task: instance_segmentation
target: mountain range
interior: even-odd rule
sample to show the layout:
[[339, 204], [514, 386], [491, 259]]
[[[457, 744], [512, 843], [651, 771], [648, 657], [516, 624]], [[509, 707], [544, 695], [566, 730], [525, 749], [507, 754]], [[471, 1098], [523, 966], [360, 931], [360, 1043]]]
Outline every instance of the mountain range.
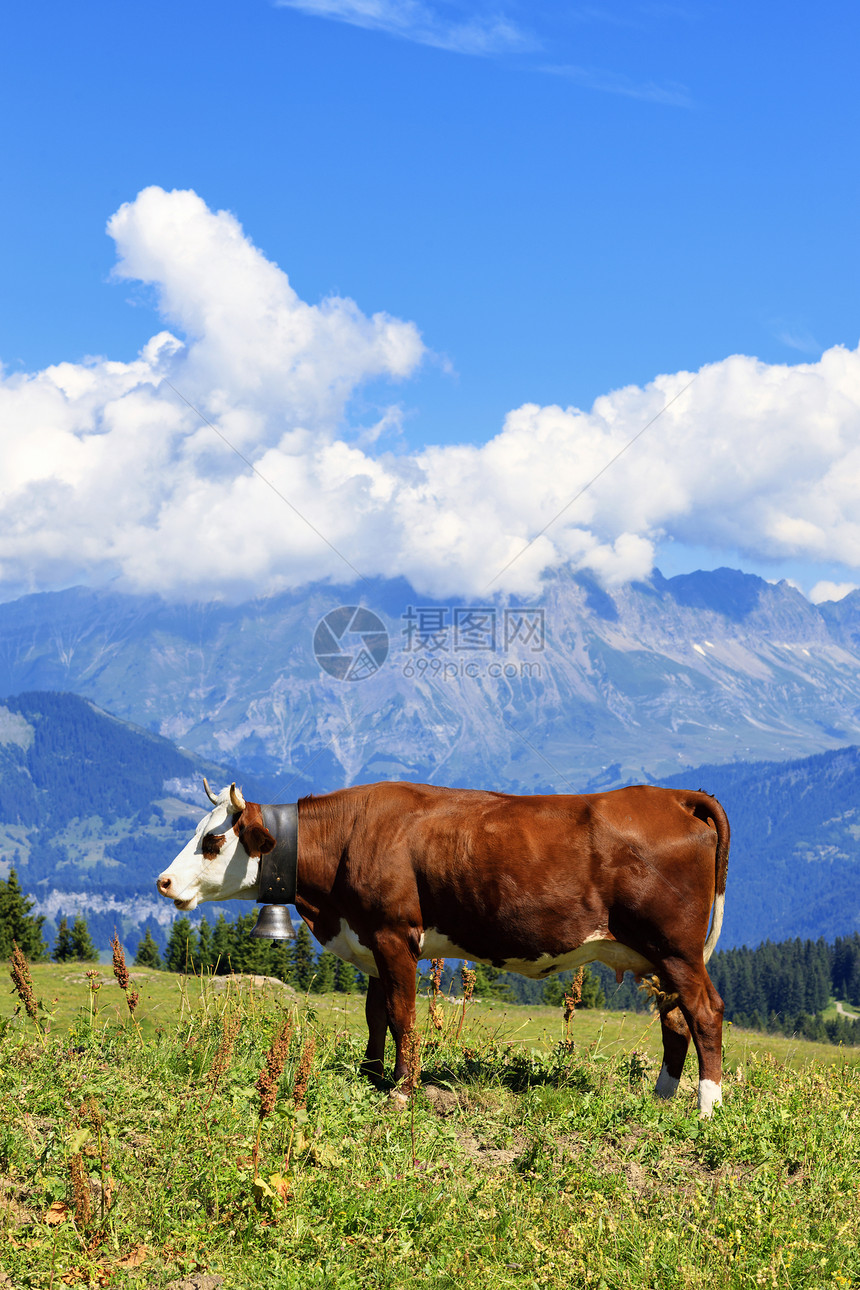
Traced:
[[[571, 791], [669, 775], [687, 766], [731, 761], [791, 759], [860, 741], [860, 591], [838, 602], [814, 606], [786, 581], [774, 585], [752, 575], [721, 569], [604, 590], [587, 577], [567, 575], [549, 581], [537, 602], [439, 602], [420, 597], [404, 582], [376, 582], [356, 588], [323, 586], [239, 604], [172, 605], [158, 598], [84, 589], [28, 596], [0, 607], [0, 696], [38, 689], [72, 692], [201, 756], [271, 780], [286, 794], [396, 777], [522, 791]], [[335, 645], [360, 679], [342, 681], [321, 666], [313, 650], [322, 626], [358, 604], [379, 619], [381, 632], [346, 630]], [[332, 654], [316, 650], [330, 667]]]
[[733, 820], [731, 887], [723, 945], [787, 936], [848, 934], [860, 924], [860, 820], [855, 821], [860, 733], [860, 593], [816, 607], [785, 581], [776, 585], [730, 569], [603, 589], [582, 575], [555, 578], [537, 601], [439, 602], [420, 597], [404, 583], [374, 583], [357, 589], [322, 586], [242, 604], [173, 605], [158, 598], [84, 589], [28, 596], [0, 607], [0, 862], [12, 863], [50, 917], [84, 907], [106, 923], [119, 917], [130, 938], [150, 919], [163, 929], [172, 909], [151, 895], [153, 877], [184, 841], [203, 804], [201, 774], [221, 783], [235, 778], [258, 800], [285, 801], [352, 783], [397, 778], [526, 792], [572, 792], [644, 781], [701, 786], [719, 795]]

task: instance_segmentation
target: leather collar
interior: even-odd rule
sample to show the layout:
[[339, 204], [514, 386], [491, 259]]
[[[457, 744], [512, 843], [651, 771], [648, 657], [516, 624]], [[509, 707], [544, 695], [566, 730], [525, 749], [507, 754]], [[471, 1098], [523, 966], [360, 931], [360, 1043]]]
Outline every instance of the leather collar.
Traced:
[[261, 812], [264, 825], [277, 841], [274, 849], [260, 858], [258, 904], [295, 904], [297, 889], [298, 839], [298, 809], [296, 803], [280, 805], [261, 805]]

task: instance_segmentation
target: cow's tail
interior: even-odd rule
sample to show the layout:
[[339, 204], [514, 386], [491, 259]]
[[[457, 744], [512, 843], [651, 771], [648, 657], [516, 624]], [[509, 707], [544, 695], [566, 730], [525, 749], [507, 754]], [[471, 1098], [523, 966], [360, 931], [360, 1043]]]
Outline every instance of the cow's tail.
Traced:
[[715, 893], [710, 930], [704, 946], [704, 962], [707, 964], [717, 945], [723, 924], [730, 840], [730, 829], [727, 815], [717, 799], [705, 793], [700, 793], [694, 805], [694, 811], [697, 816], [714, 827], [717, 834], [717, 843], [715, 861]]

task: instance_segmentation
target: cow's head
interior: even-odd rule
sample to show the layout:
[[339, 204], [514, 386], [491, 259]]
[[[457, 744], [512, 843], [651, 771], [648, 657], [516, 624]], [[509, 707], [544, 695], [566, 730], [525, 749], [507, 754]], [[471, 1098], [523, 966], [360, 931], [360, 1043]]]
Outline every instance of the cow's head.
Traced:
[[276, 840], [263, 824], [260, 805], [246, 802], [234, 783], [215, 796], [204, 778], [204, 785], [213, 808], [198, 824], [194, 836], [157, 880], [157, 889], [162, 896], [173, 900], [177, 908], [186, 911], [193, 909], [202, 901], [222, 901], [232, 899], [256, 899], [258, 887], [259, 858], [273, 849]]

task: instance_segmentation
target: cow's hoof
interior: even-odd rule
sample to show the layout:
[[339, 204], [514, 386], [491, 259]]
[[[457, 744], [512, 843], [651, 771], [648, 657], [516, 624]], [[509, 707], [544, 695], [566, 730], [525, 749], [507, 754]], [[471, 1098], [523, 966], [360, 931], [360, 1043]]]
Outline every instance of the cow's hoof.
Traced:
[[664, 1064], [662, 1067], [655, 1086], [655, 1096], [659, 1099], [667, 1100], [673, 1098], [678, 1088], [679, 1083], [679, 1079], [672, 1076], [668, 1073]]
[[705, 1079], [700, 1081], [698, 1097], [699, 1114], [701, 1118], [710, 1118], [715, 1108], [722, 1104], [722, 1096], [721, 1085], [713, 1081]]

